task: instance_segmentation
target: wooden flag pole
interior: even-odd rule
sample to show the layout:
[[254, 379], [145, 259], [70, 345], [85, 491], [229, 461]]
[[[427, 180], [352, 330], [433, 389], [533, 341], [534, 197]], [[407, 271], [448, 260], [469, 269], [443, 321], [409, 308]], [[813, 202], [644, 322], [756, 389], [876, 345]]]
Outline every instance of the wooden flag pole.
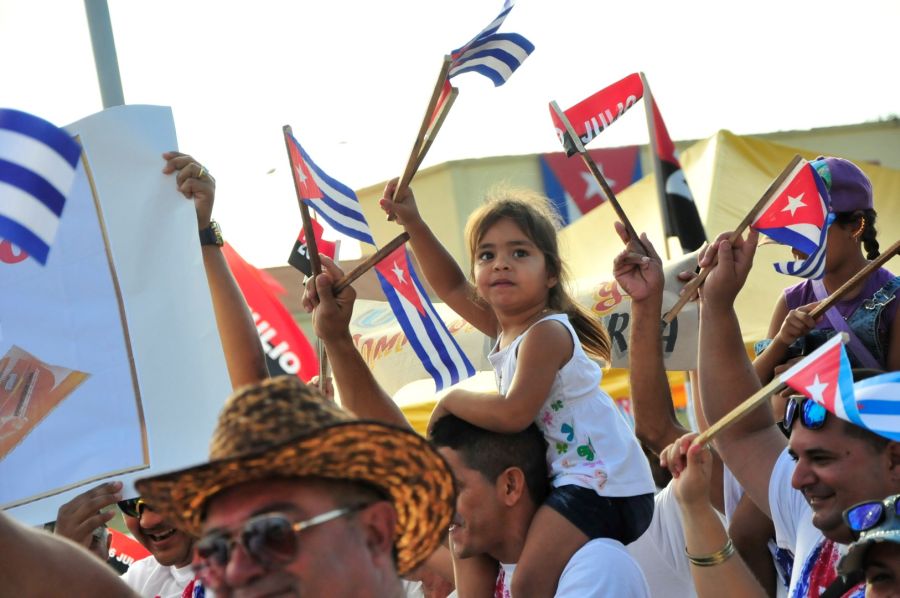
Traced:
[[670, 237], [675, 236], [672, 231], [671, 218], [668, 208], [665, 186], [666, 182], [663, 178], [663, 174], [659, 156], [659, 151], [657, 143], [656, 128], [653, 113], [653, 103], [652, 94], [644, 73], [640, 71], [639, 75], [643, 86], [644, 105], [649, 135], [649, 140], [660, 208], [662, 218], [664, 238], [664, 247], [666, 259], [670, 259], [669, 245], [668, 241]]
[[394, 193], [394, 198], [401, 197], [411, 181], [422, 159], [422, 149], [432, 116], [436, 108], [450, 69], [451, 61], [450, 56], [444, 56], [441, 69], [419, 130], [405, 168]]
[[433, 123], [429, 128], [426, 134], [425, 141], [420, 150], [419, 155], [413, 170], [413, 175], [417, 172], [427, 152], [430, 148], [437, 133], [440, 129], [459, 92], [456, 87], [452, 87], [448, 96], [441, 105], [437, 108], [438, 112]]
[[637, 241], [644, 251], [645, 255], [650, 255], [649, 250], [644, 245], [598, 167], [589, 154], [565, 114], [554, 100], [549, 104], [566, 129], [566, 133], [577, 151], [592, 174], [597, 181], [607, 199], [611, 204], [617, 215], [631, 238]]
[[[321, 271], [321, 264], [309, 210], [302, 197], [296, 180], [297, 174], [293, 167], [292, 174], [296, 194], [301, 213], [302, 223], [307, 249], [307, 254], [310, 260], [313, 280]], [[316, 338], [316, 344], [317, 354], [319, 358], [319, 388], [324, 394], [325, 388], [325, 373], [327, 369], [327, 356], [320, 340]], [[286, 149], [291, 164], [290, 141], [288, 137], [293, 135], [291, 125], [284, 125], [283, 130]]]
[[342, 278], [336, 282], [333, 288], [333, 293], [338, 294], [366, 272], [409, 239], [409, 234], [404, 232], [393, 239], [386, 245], [381, 248], [364, 261], [359, 264]]
[[882, 253], [874, 260], [870, 262], [840, 287], [832, 293], [808, 314], [815, 319], [819, 317], [846, 294], [850, 290], [861, 282], [890, 259], [900, 252], [900, 241], [896, 241], [889, 249]]
[[[760, 199], [753, 207], [729, 237], [729, 242], [734, 243], [752, 222], [758, 213], [780, 188], [784, 182], [795, 170], [802, 160], [801, 156], [795, 155], [788, 165], [776, 178], [770, 185]], [[671, 323], [684, 306], [688, 303], [707, 277], [715, 263], [710, 266], [703, 268], [697, 276], [683, 287], [682, 293], [678, 300], [673, 306], [662, 318], [665, 323]]]
[[704, 445], [710, 443], [716, 435], [726, 428], [737, 422], [752, 411], [772, 395], [780, 391], [787, 386], [776, 376], [774, 379], [736, 407], [731, 411], [709, 427], [695, 438], [692, 444]]

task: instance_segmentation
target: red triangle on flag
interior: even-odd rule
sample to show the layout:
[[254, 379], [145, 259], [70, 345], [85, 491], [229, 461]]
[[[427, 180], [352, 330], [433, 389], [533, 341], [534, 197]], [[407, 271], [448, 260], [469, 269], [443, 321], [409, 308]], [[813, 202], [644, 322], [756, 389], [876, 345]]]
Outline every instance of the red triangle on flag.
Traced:
[[838, 343], [831, 348], [827, 350], [814, 361], [795, 373], [789, 378], [784, 378], [783, 382], [798, 392], [817, 401], [829, 411], [835, 413], [835, 405], [840, 395], [839, 380], [842, 345]]
[[292, 138], [288, 137], [288, 145], [293, 178], [301, 198], [306, 200], [321, 199], [323, 195], [317, 185], [308, 166], [303, 158], [301, 153]]
[[408, 254], [405, 245], [402, 245], [395, 250], [375, 265], [375, 267], [381, 275], [393, 287], [395, 291], [408, 301], [420, 314], [425, 315], [425, 310], [416, 288], [412, 279], [411, 268], [408, 258]]
[[824, 199], [820, 197], [812, 165], [805, 164], [779, 195], [771, 200], [754, 223], [754, 227], [758, 229], [772, 229], [801, 224], [810, 224], [820, 228], [824, 225], [826, 216]]

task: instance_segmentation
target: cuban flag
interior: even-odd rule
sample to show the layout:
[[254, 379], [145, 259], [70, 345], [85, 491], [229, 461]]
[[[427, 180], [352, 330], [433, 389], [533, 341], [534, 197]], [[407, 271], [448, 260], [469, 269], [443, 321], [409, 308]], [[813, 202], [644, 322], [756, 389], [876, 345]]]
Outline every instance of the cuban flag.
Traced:
[[44, 265], [47, 261], [50, 247], [55, 238], [66, 199], [74, 181], [81, 149], [67, 132], [38, 117], [13, 109], [0, 109], [0, 236], [12, 243]]
[[288, 146], [293, 177], [300, 196], [307, 205], [314, 210], [337, 231], [354, 239], [374, 245], [372, 234], [359, 202], [353, 190], [330, 177], [315, 164], [296, 139], [289, 133], [285, 132]]
[[474, 375], [475, 369], [452, 336], [432, 305], [414, 270], [405, 245], [401, 245], [377, 264], [375, 268], [380, 283], [392, 310], [413, 349], [425, 368], [435, 381], [437, 391]]
[[[583, 146], [589, 143], [643, 97], [643, 84], [639, 73], [633, 73], [599, 91], [563, 112], [570, 122], [575, 132], [580, 138]], [[558, 137], [569, 157], [576, 153], [575, 147], [566, 134], [566, 128], [551, 107], [550, 115]]]
[[465, 45], [451, 52], [451, 65], [448, 75], [448, 79], [466, 72], [474, 71], [488, 78], [497, 86], [502, 85], [531, 53], [534, 49], [534, 45], [521, 35], [513, 33], [496, 33], [515, 4], [513, 0], [506, 0], [500, 13], [489, 25]]
[[864, 427], [877, 434], [895, 441], [900, 441], [900, 372], [895, 371], [862, 380], [854, 385], [855, 398], [859, 415]]
[[851, 367], [843, 345], [847, 339], [847, 334], [841, 333], [834, 336], [815, 351], [785, 372], [780, 377], [781, 382], [822, 405], [831, 413], [858, 426], [866, 427], [861, 417], [855, 401]]
[[830, 208], [830, 199], [825, 182], [812, 164], [806, 161], [801, 161], [762, 209], [751, 226], [775, 241], [789, 246], [806, 255], [805, 260], [775, 263], [773, 268], [780, 273], [811, 279], [820, 279], [824, 273], [827, 229], [835, 218]]

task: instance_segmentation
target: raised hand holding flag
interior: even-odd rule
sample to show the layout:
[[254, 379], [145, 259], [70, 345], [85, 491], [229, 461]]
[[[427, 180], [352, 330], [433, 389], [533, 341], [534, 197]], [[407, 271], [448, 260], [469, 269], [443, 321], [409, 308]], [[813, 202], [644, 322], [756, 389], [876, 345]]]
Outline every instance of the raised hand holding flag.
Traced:
[[50, 247], [56, 235], [66, 198], [72, 187], [82, 148], [63, 130], [42, 119], [24, 112], [8, 109], [0, 109], [0, 236], [18, 247], [42, 264], [46, 264]]

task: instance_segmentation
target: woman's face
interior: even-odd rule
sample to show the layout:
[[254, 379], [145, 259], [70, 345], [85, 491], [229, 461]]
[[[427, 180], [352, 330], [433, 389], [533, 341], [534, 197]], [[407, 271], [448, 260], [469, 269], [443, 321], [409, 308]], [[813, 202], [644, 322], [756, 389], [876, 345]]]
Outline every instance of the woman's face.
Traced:
[[874, 544], [868, 549], [864, 562], [864, 570], [866, 582], [866, 598], [895, 598], [900, 597], [900, 544], [893, 542], [880, 542]]

